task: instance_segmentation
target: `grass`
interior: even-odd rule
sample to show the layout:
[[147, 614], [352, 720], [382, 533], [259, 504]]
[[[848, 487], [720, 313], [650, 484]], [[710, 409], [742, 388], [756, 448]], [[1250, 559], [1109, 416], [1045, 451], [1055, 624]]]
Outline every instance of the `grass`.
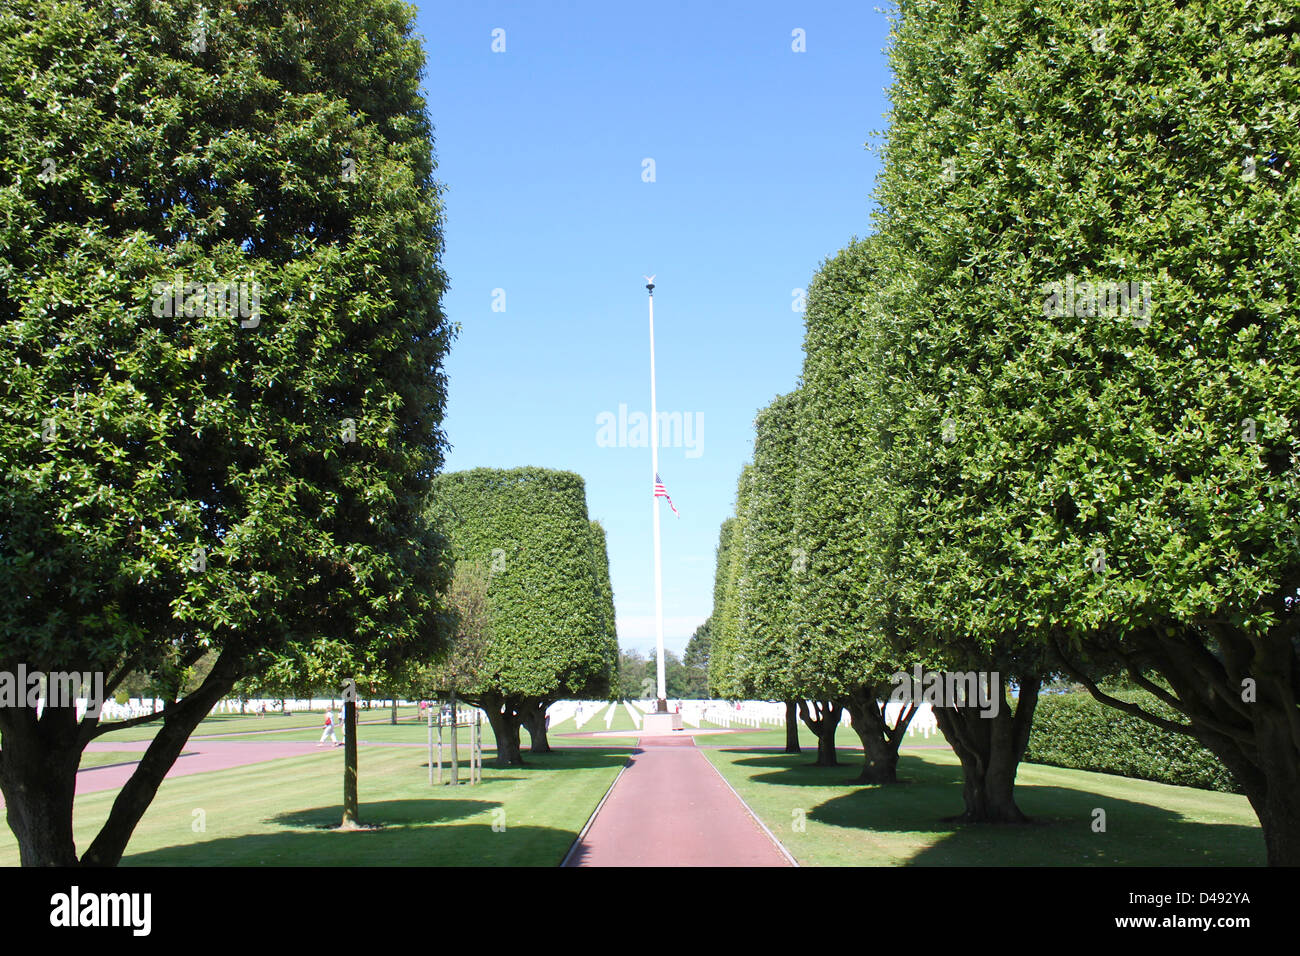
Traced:
[[138, 762], [142, 756], [140, 752], [122, 751], [91, 751], [82, 753], [78, 770], [84, 770], [107, 765]]
[[[562, 738], [557, 735], [571, 733], [604, 733], [610, 731], [624, 731], [634, 734], [637, 728], [624, 705], [619, 703], [609, 727], [605, 722], [605, 716], [609, 708], [607, 705], [594, 715], [588, 717], [581, 727], [577, 727], [573, 717], [557, 722], [553, 722], [548, 731], [548, 738], [553, 746], [567, 747], [588, 745], [610, 747], [635, 747], [636, 736], [619, 737], [575, 738]], [[524, 731], [521, 740], [526, 740], [528, 736]]]
[[[861, 787], [851, 783], [861, 760], [852, 729], [840, 728], [841, 767], [814, 768], [811, 735], [801, 731], [802, 755], [739, 749], [783, 747], [784, 731], [776, 728], [699, 738], [707, 756], [802, 865], [1263, 865], [1264, 851], [1258, 824], [1244, 797], [1075, 770], [1023, 764], [1018, 777], [1018, 804], [1035, 822], [1024, 826], [958, 826], [941, 821], [961, 810], [961, 767], [941, 737], [910, 737], [904, 747], [897, 787]], [[484, 781], [479, 787], [430, 787], [422, 747], [363, 747], [360, 755], [362, 820], [383, 828], [352, 833], [332, 832], [340, 817], [342, 748], [166, 780], [135, 833], [123, 865], [556, 865], [626, 760], [627, 751], [608, 744], [632, 738], [558, 739], [568, 720], [551, 727], [555, 754], [525, 756], [525, 767], [497, 770], [491, 766], [493, 738], [486, 724]], [[423, 744], [427, 728], [413, 720], [390, 726], [386, 712], [372, 712], [376, 723], [362, 725], [362, 741]], [[108, 813], [115, 791], [78, 796], [74, 829], [83, 849]], [[313, 720], [284, 734], [257, 733], [232, 739], [318, 739], [320, 715], [302, 715]], [[209, 732], [263, 726], [274, 719], [225, 715], [204, 722]], [[139, 753], [117, 751], [85, 753], [82, 768], [135, 761]], [[17, 847], [8, 828], [0, 830], [0, 866], [17, 864]], [[1106, 811], [1106, 831], [1094, 832], [1095, 809]], [[613, 729], [631, 729], [631, 721], [621, 707]], [[461, 760], [468, 763], [467, 734], [461, 730]], [[603, 715], [581, 728], [604, 730]]]
[[[314, 727], [317, 740], [324, 725], [324, 712], [297, 712], [284, 716], [278, 711], [262, 716], [251, 714], [211, 714], [204, 718], [196, 728], [192, 738], [238, 734], [257, 735], [257, 739], [308, 739], [289, 735], [284, 731], [306, 731]], [[161, 724], [160, 720], [105, 733], [96, 738], [96, 742], [135, 742], [152, 740]], [[388, 724], [390, 717], [389, 708], [358, 709], [358, 720], [364, 727], [379, 723]], [[410, 719], [418, 714], [415, 707], [399, 709], [399, 720], [415, 723]], [[336, 707], [335, 718], [341, 721], [341, 711]]]
[[[590, 747], [528, 757], [526, 767], [496, 770], [486, 753], [481, 785], [430, 787], [423, 749], [378, 747], [361, 749], [359, 767], [362, 823], [383, 823], [382, 829], [353, 832], [331, 831], [341, 818], [342, 748], [165, 780], [130, 843], [122, 865], [245, 866], [453, 865], [458, 866], [557, 866], [626, 760], [626, 752]], [[115, 790], [79, 795], [73, 820], [77, 846], [84, 849], [109, 813]], [[9, 828], [0, 828], [0, 865], [18, 865], [17, 847]]]
[[[1255, 817], [1245, 797], [1076, 770], [1023, 764], [1017, 779], [1017, 804], [1035, 822], [1021, 826], [958, 826], [940, 821], [962, 811], [961, 768], [951, 750], [906, 748], [899, 764], [900, 784], [883, 788], [851, 785], [861, 758], [851, 753], [840, 767], [812, 767], [812, 754], [790, 755], [710, 748], [705, 754], [801, 865], [871, 865], [962, 866], [1010, 865], [1195, 866], [1264, 865], [1264, 843]], [[1094, 809], [1105, 810], [1106, 832], [1093, 832]]]
[[[299, 712], [284, 716], [276, 712], [262, 717], [257, 715], [221, 714], [208, 715], [196, 728], [190, 740], [206, 738], [247, 740], [318, 741], [324, 725], [323, 712]], [[390, 710], [387, 706], [358, 710], [359, 740], [364, 743], [422, 743], [426, 741], [427, 725], [415, 707], [399, 708], [397, 725], [390, 724]], [[557, 734], [606, 730], [602, 713], [591, 718], [579, 730], [571, 718], [553, 725], [548, 734], [554, 746], [565, 748], [588, 746], [610, 747], [635, 745], [636, 737], [554, 739]], [[151, 740], [161, 724], [152, 722], [102, 734], [95, 742], [137, 742]], [[635, 727], [625, 709], [620, 705], [611, 729], [632, 731]], [[495, 747], [495, 737], [486, 721], [483, 725], [483, 747]], [[521, 743], [526, 751], [529, 737], [526, 730], [521, 730]], [[335, 715], [340, 724], [336, 733], [341, 739], [341, 712], [336, 707]], [[461, 727], [462, 742], [468, 740], [468, 731]], [[444, 741], [449, 740], [449, 731], [444, 728]]]
[[[785, 729], [766, 727], [762, 729], [736, 728], [733, 724], [733, 733], [703, 736], [696, 739], [699, 747], [717, 748], [762, 747], [783, 750], [785, 743]], [[908, 750], [918, 748], [951, 750], [941, 733], [933, 733], [928, 739], [919, 733], [904, 738], [903, 749]], [[860, 739], [850, 726], [840, 724], [836, 733], [836, 749], [861, 751]], [[817, 739], [801, 723], [799, 735], [799, 742], [805, 753], [816, 754]], [[721, 725], [705, 722], [701, 724], [701, 729], [719, 729]]]
[[[390, 724], [386, 712], [382, 719], [360, 723], [358, 737], [360, 743], [397, 743], [426, 744], [428, 732], [427, 724], [409, 716], [400, 717], [397, 725]], [[323, 718], [319, 714], [310, 726], [287, 727], [262, 721], [265, 731], [250, 725], [247, 733], [225, 738], [252, 741], [268, 740], [283, 741], [319, 741], [323, 727]], [[636, 742], [636, 737], [584, 738], [563, 738], [556, 735], [576, 732], [571, 719], [553, 725], [548, 732], [548, 740], [553, 748], [596, 747], [633, 747]], [[484, 749], [495, 748], [495, 735], [486, 720], [481, 726]], [[526, 729], [521, 729], [520, 742], [526, 758], [531, 741]], [[468, 746], [469, 731], [465, 726], [458, 729], [458, 743]], [[450, 744], [450, 728], [443, 727], [444, 745]], [[581, 733], [593, 730], [591, 721], [581, 727]], [[198, 739], [205, 734], [201, 727], [191, 739]], [[623, 714], [628, 723], [627, 729], [631, 729], [630, 718]], [[342, 739], [341, 725], [336, 734]], [[599, 728], [605, 730], [602, 717]], [[284, 718], [286, 724], [293, 718]]]

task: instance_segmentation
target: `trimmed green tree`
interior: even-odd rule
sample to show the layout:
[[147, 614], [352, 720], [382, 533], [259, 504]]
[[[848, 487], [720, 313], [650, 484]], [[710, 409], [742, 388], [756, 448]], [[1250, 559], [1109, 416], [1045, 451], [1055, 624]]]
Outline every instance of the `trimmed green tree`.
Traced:
[[[1300, 498], [1300, 337], [1295, 242], [1300, 214], [1297, 151], [1296, 19], [1288, 6], [1212, 0], [1181, 4], [1004, 3], [981, 7], [907, 0], [894, 47], [894, 117], [879, 197], [900, 262], [889, 297], [895, 373], [912, 395], [896, 432], [899, 472], [910, 485], [915, 545], [902, 553], [903, 600], [920, 624], [962, 622], [962, 636], [984, 644], [1017, 643], [1027, 658], [1050, 648], [1098, 699], [1165, 729], [1191, 735], [1217, 755], [1239, 780], [1261, 822], [1270, 864], [1300, 864], [1300, 547], [1295, 520]], [[1097, 679], [1117, 668], [1181, 716], [1174, 721], [1103, 691]]]
[[909, 653], [895, 646], [889, 624], [891, 550], [897, 546], [900, 524], [882, 467], [881, 447], [886, 424], [885, 386], [870, 352], [878, 343], [875, 325], [865, 306], [880, 294], [881, 276], [875, 238], [853, 241], [822, 265], [809, 287], [800, 407], [790, 442], [798, 459], [797, 483], [792, 496], [796, 518], [793, 536], [798, 572], [791, 577], [794, 625], [799, 644], [795, 657], [804, 684], [845, 707], [863, 747], [864, 763], [859, 782], [873, 784], [896, 783], [899, 749], [917, 707], [906, 702], [890, 725], [885, 714], [893, 676]]
[[709, 666], [710, 693], [717, 699], [737, 700], [744, 696], [733, 661], [737, 644], [739, 603], [738, 598], [738, 579], [740, 567], [740, 550], [738, 544], [743, 525], [752, 465], [745, 465], [738, 480], [735, 515], [723, 522], [720, 531], [715, 577], [713, 618], [717, 626], [712, 645]]
[[80, 859], [72, 833], [72, 800], [81, 750], [111, 726], [70, 706], [0, 707], [0, 787], [24, 865], [114, 864], [195, 726], [258, 661], [325, 634], [351, 648], [438, 649], [438, 595], [446, 582], [437, 539], [419, 520], [429, 480], [443, 460], [444, 356], [454, 331], [441, 312], [441, 199], [433, 175], [433, 137], [419, 86], [424, 62], [409, 5], [345, 0], [298, 18], [276, 4], [206, 12], [193, 3], [140, 5], [16, 0], [0, 10], [0, 86], [25, 93], [0, 99], [0, 363], [7, 369], [0, 387], [0, 670], [102, 672], [110, 696], [128, 672], [156, 674], [216, 654], [203, 682], [155, 716], [161, 726]]
[[754, 455], [742, 532], [737, 544], [739, 585], [736, 595], [739, 623], [732, 666], [743, 696], [785, 701], [798, 700], [798, 715], [818, 738], [817, 765], [836, 765], [835, 737], [844, 706], [808, 668], [809, 645], [794, 619], [792, 591], [795, 579], [804, 572], [808, 558], [795, 537], [800, 395], [797, 391], [780, 396], [756, 415]]
[[[741, 560], [739, 545], [743, 523], [740, 516], [749, 505], [748, 477], [752, 471], [752, 465], [745, 465], [739, 479], [735, 515], [721, 524], [716, 555], [713, 614], [709, 617], [710, 643], [707, 671], [709, 695], [720, 698], [737, 699], [746, 695], [733, 662], [738, 635], [737, 616], [739, 611], [737, 586]], [[796, 699], [785, 699], [786, 711], [786, 753], [799, 753], [798, 724], [800, 716]]]
[[692, 699], [702, 699], [708, 697], [708, 665], [710, 653], [712, 617], [710, 617], [698, 627], [689, 639], [683, 654], [684, 684], [682, 696]]
[[422, 700], [439, 701], [459, 701], [465, 699], [465, 689], [480, 685], [484, 669], [489, 663], [492, 644], [490, 603], [488, 593], [491, 576], [487, 564], [480, 561], [461, 561], [456, 563], [447, 599], [452, 621], [453, 642], [448, 654], [433, 658], [409, 661], [394, 675], [392, 683], [396, 690]]
[[[600, 634], [603, 638], [607, 665], [592, 672], [591, 680], [584, 686], [570, 686], [564, 695], [582, 699], [599, 699], [610, 695], [618, 669], [619, 653], [615, 613], [605, 530], [599, 521], [591, 520], [593, 584], [600, 621]], [[530, 735], [530, 751], [534, 753], [550, 753], [547, 735], [547, 711], [559, 696], [530, 701], [524, 714], [524, 724]]]
[[483, 468], [437, 476], [429, 504], [431, 518], [448, 534], [457, 560], [485, 562], [490, 573], [491, 648], [477, 682], [463, 689], [463, 698], [485, 709], [497, 740], [497, 766], [505, 767], [523, 763], [519, 742], [520, 725], [559, 698], [607, 693], [616, 661], [596, 554], [604, 554], [603, 535], [596, 535], [588, 518], [583, 479], [574, 473], [537, 468], [501, 470]]

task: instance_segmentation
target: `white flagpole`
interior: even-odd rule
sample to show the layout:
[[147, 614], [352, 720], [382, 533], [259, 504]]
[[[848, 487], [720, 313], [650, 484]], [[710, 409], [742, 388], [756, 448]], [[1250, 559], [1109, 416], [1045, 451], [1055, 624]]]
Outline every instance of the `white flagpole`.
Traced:
[[[652, 487], [654, 567], [655, 609], [657, 660], [657, 711], [666, 712], [665, 656], [664, 649], [663, 626], [662, 577], [660, 539], [660, 516], [657, 495], [653, 494]], [[647, 286], [649, 297], [650, 370], [650, 437], [652, 453], [652, 481], [658, 481], [658, 447], [654, 349], [653, 303], [654, 276], [649, 276]]]

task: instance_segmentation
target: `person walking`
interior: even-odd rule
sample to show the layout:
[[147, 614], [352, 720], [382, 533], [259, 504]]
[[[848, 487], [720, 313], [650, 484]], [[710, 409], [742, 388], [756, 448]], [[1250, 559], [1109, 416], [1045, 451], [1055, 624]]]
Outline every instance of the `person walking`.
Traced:
[[335, 733], [335, 721], [332, 709], [327, 709], [325, 713], [325, 721], [324, 728], [318, 746], [325, 743], [327, 737], [331, 738], [336, 745], [340, 743]]

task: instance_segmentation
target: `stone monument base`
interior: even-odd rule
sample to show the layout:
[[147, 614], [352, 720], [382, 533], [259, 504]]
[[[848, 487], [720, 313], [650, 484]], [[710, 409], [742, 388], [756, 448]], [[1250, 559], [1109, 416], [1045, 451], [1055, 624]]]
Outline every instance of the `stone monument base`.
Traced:
[[651, 713], [643, 715], [640, 733], [644, 735], [659, 735], [670, 734], [675, 731], [681, 731], [683, 727], [682, 716], [678, 713]]

